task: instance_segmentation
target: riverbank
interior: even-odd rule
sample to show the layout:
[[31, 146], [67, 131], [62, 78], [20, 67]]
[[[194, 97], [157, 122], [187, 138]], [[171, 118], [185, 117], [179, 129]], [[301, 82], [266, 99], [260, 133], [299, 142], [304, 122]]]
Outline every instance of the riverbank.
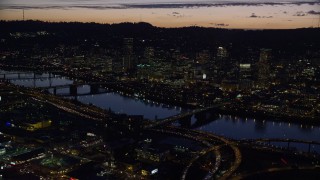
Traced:
[[252, 111], [244, 109], [240, 110], [234, 110], [222, 108], [221, 108], [217, 111], [220, 113], [224, 115], [231, 115], [238, 116], [242, 118], [253, 118], [259, 120], [263, 120], [270, 121], [271, 118], [273, 120], [271, 121], [285, 122], [298, 124], [311, 125], [319, 126], [320, 124], [320, 120], [316, 118], [314, 119], [305, 118], [293, 116], [289, 116], [279, 115], [277, 116], [260, 111]]

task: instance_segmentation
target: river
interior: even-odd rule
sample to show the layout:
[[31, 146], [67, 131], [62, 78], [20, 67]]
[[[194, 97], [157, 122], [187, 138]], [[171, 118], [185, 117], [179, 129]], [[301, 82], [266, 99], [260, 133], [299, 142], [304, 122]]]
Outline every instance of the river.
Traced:
[[[307, 125], [296, 123], [283, 122], [270, 119], [265, 120], [261, 119], [243, 118], [227, 115], [218, 115], [217, 118], [213, 119], [207, 123], [196, 128], [197, 129], [203, 131], [210, 132], [235, 139], [242, 139], [246, 138], [250, 139], [263, 138], [272, 138], [295, 139], [313, 141], [320, 141], [320, 126]], [[187, 110], [179, 107], [171, 106], [147, 100], [137, 99], [139, 98], [124, 95], [120, 92], [106, 90], [106, 92], [102, 94], [92, 95], [78, 96], [77, 99], [82, 102], [88, 104], [90, 103], [99, 107], [106, 109], [110, 109], [117, 113], [123, 113], [131, 115], [142, 115], [146, 118], [152, 120], [165, 118], [182, 112]], [[59, 85], [72, 84], [73, 80], [66, 77], [54, 77], [50, 79], [38, 79], [34, 81], [33, 79], [15, 80], [11, 80], [12, 83], [28, 87], [42, 87], [52, 85]], [[87, 84], [78, 88], [77, 91], [84, 94], [90, 92], [90, 88]], [[57, 92], [58, 95], [69, 93], [69, 89], [58, 89]], [[7, 74], [6, 78], [17, 79], [19, 75], [11, 75]], [[315, 146], [310, 150], [320, 152], [320, 146]], [[20, 77], [33, 77], [33, 74], [25, 75], [20, 74]], [[38, 77], [49, 77], [47, 73], [40, 75], [35, 75]], [[301, 145], [297, 145], [298, 148], [308, 148], [305, 146]], [[9, 73], [6, 71], [0, 70], [0, 74]], [[196, 121], [193, 116], [192, 122]], [[54, 92], [51, 88], [49, 91]]]

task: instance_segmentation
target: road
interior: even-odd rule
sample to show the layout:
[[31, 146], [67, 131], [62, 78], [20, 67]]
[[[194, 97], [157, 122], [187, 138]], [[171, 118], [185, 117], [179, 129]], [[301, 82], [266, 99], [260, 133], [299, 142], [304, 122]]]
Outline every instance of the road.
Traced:
[[[187, 174], [189, 169], [192, 165], [195, 162], [201, 157], [212, 151], [214, 151], [215, 157], [216, 155], [215, 165], [214, 167], [207, 176], [206, 178], [211, 178], [214, 174], [218, 170], [220, 166], [221, 156], [219, 150], [222, 146], [230, 146], [230, 147], [233, 151], [235, 159], [231, 166], [221, 177], [221, 179], [226, 179], [230, 177], [237, 169], [240, 165], [242, 158], [241, 153], [236, 143], [223, 137], [219, 136], [209, 133], [195, 130], [187, 129], [171, 126], [166, 126], [161, 128], [155, 129], [150, 129], [150, 130], [159, 132], [172, 134], [190, 139], [200, 143], [204, 145], [209, 148], [202, 151], [195, 157], [191, 160], [189, 164], [184, 168], [183, 173], [181, 178], [182, 180], [186, 179]], [[216, 144], [221, 144], [219, 145]]]

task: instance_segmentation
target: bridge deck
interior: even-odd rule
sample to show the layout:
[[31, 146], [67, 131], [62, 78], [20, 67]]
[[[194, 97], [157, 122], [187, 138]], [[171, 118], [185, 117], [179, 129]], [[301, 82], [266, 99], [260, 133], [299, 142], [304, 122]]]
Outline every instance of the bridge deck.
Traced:
[[204, 108], [197, 109], [180, 114], [176, 115], [160, 120], [156, 121], [155, 123], [151, 124], [144, 128], [151, 128], [165, 124], [171, 123], [187, 117], [201, 112], [208, 111], [208, 110], [217, 108], [222, 106], [222, 104], [216, 104], [216, 105]]
[[115, 84], [118, 82], [96, 82], [88, 83], [85, 82], [81, 83], [74, 83], [72, 84], [58, 85], [46, 87], [39, 87], [37, 88], [43, 89], [60, 88], [67, 88], [71, 86], [78, 86], [91, 85], [89, 86], [94, 85], [106, 85], [111, 84]]

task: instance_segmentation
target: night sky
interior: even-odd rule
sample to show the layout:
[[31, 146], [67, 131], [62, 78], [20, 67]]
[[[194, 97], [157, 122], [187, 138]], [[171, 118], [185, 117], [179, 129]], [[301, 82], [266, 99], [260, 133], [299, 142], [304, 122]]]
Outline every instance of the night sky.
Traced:
[[282, 1], [270, 0], [91, 0], [87, 1], [83, 0], [1, 0], [0, 5], [0, 20], [23, 20], [23, 8], [25, 13], [25, 19], [49, 21], [73, 21], [88, 22], [109, 23], [132, 22], [137, 22], [141, 21], [148, 22], [156, 26], [165, 27], [201, 26], [210, 27], [230, 28], [253, 29], [286, 29], [306, 27], [318, 27], [320, 15], [320, 0], [286, 0]]

